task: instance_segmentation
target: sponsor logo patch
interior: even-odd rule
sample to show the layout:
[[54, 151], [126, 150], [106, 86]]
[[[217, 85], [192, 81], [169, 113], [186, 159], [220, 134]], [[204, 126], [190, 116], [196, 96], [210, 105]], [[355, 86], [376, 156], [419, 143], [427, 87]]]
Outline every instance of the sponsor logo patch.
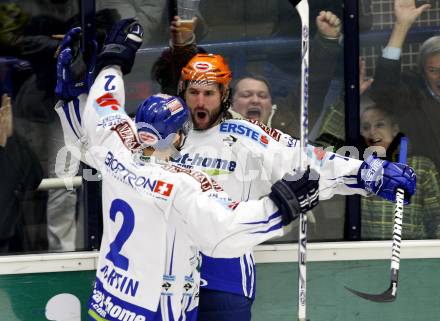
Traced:
[[211, 64], [207, 62], [197, 62], [193, 64], [193, 68], [197, 70], [197, 71], [204, 72], [212, 69], [213, 68], [212, 64]]
[[111, 109], [116, 111], [120, 109], [120, 104], [117, 99], [115, 99], [113, 95], [110, 93], [108, 92], [104, 94], [96, 99], [97, 104], [101, 107], [104, 108], [111, 108]]
[[114, 97], [112, 93], [108, 92], [105, 92], [104, 94], [97, 98], [95, 100], [93, 105], [97, 113], [102, 117], [117, 113], [124, 109], [121, 105], [119, 101]]
[[135, 132], [127, 121], [125, 121], [111, 128], [118, 134], [118, 135], [125, 146], [132, 151], [140, 148], [140, 144], [137, 139], [136, 132]]
[[220, 125], [220, 132], [229, 133], [234, 133], [238, 135], [244, 136], [253, 140], [261, 144], [262, 146], [266, 147], [269, 143], [269, 139], [267, 135], [259, 133], [258, 131], [250, 127], [248, 127], [242, 124], [231, 123], [225, 122]]
[[166, 199], [170, 196], [173, 190], [173, 184], [160, 180], [153, 179], [145, 176], [139, 175], [131, 170], [123, 163], [114, 157], [113, 153], [109, 151], [106, 156], [105, 164], [109, 173], [118, 180], [123, 183], [138, 191], [146, 193], [157, 198]]
[[[137, 310], [133, 305], [122, 300], [112, 295], [105, 290], [99, 279], [97, 279], [89, 304], [90, 309], [89, 309], [88, 313], [94, 320], [98, 320], [105, 319], [110, 317], [115, 320], [127, 320], [146, 321], [148, 317]], [[120, 279], [114, 283], [120, 284]]]
[[104, 128], [116, 126], [117, 125], [123, 121], [123, 119], [121, 116], [121, 114], [117, 113], [119, 114], [115, 114], [107, 116], [99, 120], [97, 126], [100, 127]]
[[231, 161], [218, 158], [208, 157], [204, 157], [197, 153], [193, 155], [186, 153], [180, 156], [180, 158], [176, 159], [171, 158], [171, 161], [177, 164], [182, 167], [189, 168], [198, 168], [204, 171], [209, 170], [210, 172], [210, 176], [214, 175], [228, 174], [235, 171], [237, 165], [235, 161]]
[[325, 156], [326, 155], [326, 151], [321, 147], [315, 147], [313, 150], [313, 152], [317, 160], [321, 161]]
[[154, 192], [164, 196], [170, 196], [171, 192], [173, 188], [173, 184], [167, 183], [163, 181], [159, 180], [158, 180], [154, 189]]
[[259, 127], [264, 131], [271, 137], [277, 141], [279, 141], [281, 136], [281, 132], [275, 129], [271, 128], [260, 122], [256, 120], [246, 120], [249, 122]]
[[175, 282], [176, 278], [174, 275], [163, 275], [162, 291], [161, 294], [167, 296], [173, 296], [173, 286]]
[[201, 190], [205, 192], [206, 191], [213, 189], [216, 191], [223, 191], [223, 190], [219, 184], [215, 181], [213, 179], [209, 179], [204, 173], [197, 171], [195, 171], [177, 166], [171, 165], [166, 165], [162, 166], [162, 168], [170, 172], [175, 173], [184, 173], [190, 176], [200, 183]]
[[227, 206], [231, 209], [233, 210], [237, 209], [236, 208], [240, 203], [241, 202], [233, 201]]

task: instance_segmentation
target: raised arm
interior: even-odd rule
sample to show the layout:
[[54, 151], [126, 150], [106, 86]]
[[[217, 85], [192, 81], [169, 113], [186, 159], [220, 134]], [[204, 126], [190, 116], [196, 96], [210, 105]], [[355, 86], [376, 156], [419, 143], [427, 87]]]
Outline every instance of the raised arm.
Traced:
[[376, 74], [377, 84], [373, 87], [380, 92], [389, 90], [389, 88], [395, 88], [400, 72], [400, 61], [401, 51], [409, 31], [416, 20], [424, 11], [432, 6], [429, 4], [425, 4], [418, 7], [417, 8], [415, 0], [395, 0], [394, 5], [395, 23], [394, 23], [391, 35], [386, 46], [382, 51], [382, 55], [379, 59], [376, 69]]
[[394, 0], [394, 7], [395, 21], [391, 35], [389, 40], [387, 44], [387, 47], [397, 48], [401, 49], [406, 39], [407, 34], [410, 29], [416, 20], [423, 12], [431, 7], [431, 4], [424, 4], [418, 7], [416, 5], [416, 0]]
[[127, 130], [123, 133], [135, 132], [135, 127], [124, 109], [125, 101], [125, 92], [122, 75], [130, 72], [135, 60], [136, 53], [142, 42], [142, 27], [133, 19], [120, 20], [107, 37], [102, 51], [98, 55], [95, 68], [97, 77], [87, 96], [91, 82], [91, 73], [82, 74], [75, 70], [76, 66], [81, 66], [82, 60], [76, 52], [76, 47], [81, 30], [77, 28], [72, 29], [64, 38], [57, 64], [57, 86], [55, 91], [60, 100], [55, 108], [61, 120], [67, 145], [73, 145], [80, 148], [86, 147], [88, 153], [84, 159], [90, 166], [96, 164], [93, 156], [99, 156], [99, 148], [105, 144], [116, 144], [122, 142], [127, 148], [132, 148], [136, 141], [135, 136], [117, 135], [119, 131]]
[[175, 173], [183, 172], [197, 178], [200, 184], [195, 184], [193, 179], [184, 177], [187, 184], [181, 186], [173, 202], [173, 206], [177, 214], [186, 227], [188, 235], [202, 252], [207, 255], [217, 257], [237, 257], [252, 249], [252, 247], [274, 237], [282, 236], [284, 227], [297, 217], [300, 212], [305, 212], [318, 205], [318, 180], [309, 180], [309, 171], [301, 179], [293, 180], [279, 180], [273, 185], [271, 194], [257, 201], [233, 202], [217, 183], [203, 173], [191, 171], [172, 166], [166, 166], [169, 170]]
[[180, 19], [177, 15], [172, 21], [170, 25], [170, 48], [165, 50], [154, 64], [151, 71], [151, 77], [161, 85], [161, 92], [170, 95], [177, 95], [178, 82], [180, 78], [182, 69], [188, 62], [198, 51], [194, 30], [197, 21], [196, 20], [190, 28], [181, 25]]
[[310, 52], [310, 77], [309, 81], [310, 85], [309, 102], [309, 122], [312, 127], [317, 120], [321, 112], [325, 97], [336, 69], [338, 56], [341, 52], [341, 48], [339, 42], [341, 35], [341, 21], [332, 11], [321, 11], [315, 21], [318, 32], [311, 43]]
[[[416, 181], [413, 169], [406, 165], [384, 161], [370, 157], [363, 161], [359, 159], [346, 157], [309, 145], [305, 152], [310, 165], [320, 176], [319, 192], [321, 200], [329, 199], [336, 194], [343, 195], [358, 194], [365, 195], [376, 194], [388, 200], [395, 201], [394, 193], [399, 187], [407, 191], [406, 202], [414, 194]], [[265, 146], [262, 155], [264, 159], [262, 163], [264, 173], [270, 182], [274, 182], [299, 167], [299, 156], [301, 152], [300, 142], [287, 135], [278, 132], [272, 137], [266, 136], [268, 142]], [[354, 146], [348, 146], [347, 151], [355, 157], [358, 151]], [[258, 144], [247, 148], [258, 150]], [[270, 132], [267, 128], [262, 134]], [[360, 159], [365, 155], [358, 155]]]

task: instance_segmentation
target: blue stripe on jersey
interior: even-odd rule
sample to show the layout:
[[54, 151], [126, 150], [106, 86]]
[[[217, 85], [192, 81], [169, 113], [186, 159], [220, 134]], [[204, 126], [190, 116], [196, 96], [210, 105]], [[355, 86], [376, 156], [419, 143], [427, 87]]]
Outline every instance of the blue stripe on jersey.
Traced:
[[[351, 188], [363, 188], [363, 187], [359, 182], [359, 174], [357, 175], [349, 175], [343, 176], [345, 183], [345, 185]], [[353, 181], [353, 183], [348, 183], [348, 181]]]
[[179, 321], [196, 321], [197, 319], [198, 310], [197, 307], [190, 311], [188, 311], [189, 308], [193, 300], [192, 301], [192, 297], [184, 297], [187, 299], [182, 312], [178, 320]]
[[171, 297], [169, 296], [168, 295], [166, 303], [167, 307], [168, 317], [168, 321], [174, 321], [173, 311], [172, 310]]
[[263, 221], [254, 222], [242, 223], [245, 224], [253, 225], [256, 224], [267, 224], [272, 220], [281, 216], [280, 212], [278, 211], [276, 212], [270, 216], [269, 216], [267, 220]]
[[81, 138], [80, 137], [76, 131], [73, 125], [71, 117], [69, 110], [69, 106], [68, 103], [64, 103], [63, 106], [63, 110], [67, 120], [72, 130], [77, 137], [77, 138]]
[[[246, 257], [246, 255], [245, 255], [240, 258], [241, 271], [242, 275], [250, 275], [248, 269]], [[243, 291], [245, 296], [249, 296], [249, 293], [247, 285], [247, 279], [246, 277], [242, 279], [243, 284], [242, 285]]]
[[[254, 300], [255, 291], [250, 292], [243, 289], [244, 285], [250, 282], [255, 285], [255, 273], [249, 274], [242, 273], [242, 267], [243, 257], [250, 255], [249, 253], [240, 258], [213, 258], [202, 254], [201, 275], [202, 279], [206, 280], [206, 284], [201, 285], [203, 288], [235, 294], [248, 297]], [[254, 280], [246, 280], [251, 277]], [[255, 265], [253, 261], [251, 265]]]
[[[197, 321], [198, 313], [198, 309], [196, 308], [192, 309], [194, 310], [188, 311], [186, 309], [185, 314], [185, 319], [179, 319], [179, 321]], [[188, 305], [190, 304], [192, 300], [191, 299]]]
[[81, 122], [82, 122], [80, 112], [79, 103], [79, 99], [75, 98], [73, 101], [74, 105], [74, 109], [76, 116], [77, 119], [80, 125], [82, 125]]
[[169, 275], [172, 275], [173, 262], [174, 256], [174, 249], [176, 237], [176, 233], [175, 231], [174, 236], [172, 248], [171, 259], [169, 271]]
[[245, 267], [245, 271], [244, 272], [247, 277], [244, 279], [245, 283], [243, 284], [244, 288], [243, 290], [247, 297], [253, 297], [254, 287], [253, 289], [254, 279], [254, 267], [252, 257], [253, 256], [249, 254], [250, 260], [248, 259], [248, 255], [245, 255], [241, 258], [243, 258], [243, 262]]
[[250, 258], [249, 266], [251, 271], [250, 275], [247, 279], [250, 284], [250, 289], [248, 292], [252, 298], [255, 296], [255, 290], [256, 272], [256, 268], [254, 258], [252, 253], [251, 252], [249, 256]]
[[247, 275], [250, 275], [246, 279], [247, 292], [249, 297], [253, 297], [254, 293], [254, 283], [255, 267], [254, 263], [252, 259], [252, 255], [249, 255], [249, 260], [247, 256], [245, 256], [245, 260], [247, 265]]
[[250, 233], [252, 234], [261, 234], [268, 233], [275, 230], [279, 229], [283, 227], [283, 223], [282, 222], [278, 222], [280, 223], [276, 224], [264, 231], [258, 231]]

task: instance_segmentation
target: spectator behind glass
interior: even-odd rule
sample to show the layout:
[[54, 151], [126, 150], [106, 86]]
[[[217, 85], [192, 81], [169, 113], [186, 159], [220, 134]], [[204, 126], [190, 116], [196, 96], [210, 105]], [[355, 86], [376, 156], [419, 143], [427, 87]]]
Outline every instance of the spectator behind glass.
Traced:
[[[310, 42], [309, 71], [309, 84], [310, 88], [308, 97], [309, 113], [309, 126], [311, 130], [314, 126], [323, 110], [324, 100], [327, 94], [336, 69], [338, 58], [341, 52], [339, 41], [342, 35], [341, 30], [341, 21], [336, 14], [330, 11], [322, 11], [316, 16], [315, 22], [317, 33]], [[291, 74], [286, 74], [285, 66], [280, 66], [265, 74], [266, 77], [273, 85], [271, 89], [273, 95], [272, 98], [278, 108], [272, 120], [272, 126], [294, 137], [300, 137], [300, 103], [300, 68], [296, 68], [297, 72], [293, 79]], [[300, 58], [297, 61], [300, 67]], [[298, 57], [300, 57], [300, 52], [297, 52]], [[276, 65], [277, 61], [273, 63]], [[284, 87], [288, 89], [281, 89]]]
[[3, 95], [1, 100], [0, 117], [0, 204], [1, 211], [0, 220], [0, 253], [18, 252], [31, 249], [42, 250], [34, 244], [30, 245], [26, 243], [33, 237], [28, 235], [25, 225], [25, 211], [23, 211], [21, 204], [26, 198], [26, 192], [35, 190], [41, 182], [43, 175], [42, 169], [36, 156], [23, 138], [13, 131], [12, 114], [10, 99], [7, 95]]
[[[316, 18], [316, 24], [318, 31], [312, 42], [310, 60], [311, 69], [309, 82], [312, 90], [309, 94], [309, 106], [321, 106], [328, 89], [331, 80], [338, 55], [340, 51], [338, 41], [341, 34], [341, 21], [336, 15], [329, 11], [321, 11]], [[181, 70], [190, 59], [198, 52], [207, 52], [202, 48], [197, 47], [196, 40], [193, 30], [187, 30], [180, 27], [179, 21], [179, 17], [175, 17], [171, 23], [170, 28], [171, 39], [170, 42], [170, 49], [163, 52], [161, 56], [152, 67], [151, 78], [157, 81], [161, 86], [161, 92], [173, 95], [177, 95], [177, 86]], [[299, 107], [292, 111], [292, 105], [299, 106], [299, 87], [297, 91], [293, 92], [287, 97], [280, 98], [280, 107], [277, 113], [275, 113], [272, 125], [286, 133], [298, 137], [299, 135]], [[314, 109], [314, 114], [313, 119], [316, 119], [321, 111], [320, 107]], [[327, 61], [314, 71], [313, 66], [323, 61]], [[238, 112], [236, 108], [230, 111], [233, 117], [242, 117], [232, 111]], [[295, 87], [290, 84], [289, 87]]]
[[121, 19], [136, 18], [140, 24], [144, 27], [143, 46], [153, 41], [157, 42], [158, 41], [157, 37], [159, 34], [163, 36], [162, 32], [159, 32], [163, 23], [165, 23], [164, 14], [166, 10], [167, 1], [163, 0], [96, 0], [96, 11], [107, 9], [116, 10]]
[[438, 151], [440, 147], [440, 101], [440, 37], [436, 36], [427, 40], [422, 44], [419, 54], [419, 70], [401, 72], [401, 52], [408, 32], [418, 17], [431, 6], [427, 3], [417, 7], [415, 1], [401, 0], [395, 0], [395, 22], [391, 35], [382, 55], [378, 60], [376, 67], [375, 79], [370, 96], [375, 100], [385, 100], [386, 106], [391, 108], [401, 128], [408, 136], [412, 144], [415, 154], [426, 156], [433, 160], [438, 169], [440, 165], [440, 155]]
[[[15, 106], [14, 115], [17, 132], [25, 139], [37, 156], [43, 168], [45, 177], [58, 177], [61, 173], [68, 176], [75, 176], [79, 166], [79, 160], [72, 156], [59, 159], [60, 168], [55, 168], [57, 154], [65, 146], [60, 123], [53, 110], [56, 99], [54, 91], [56, 81], [55, 72], [56, 60], [55, 58], [60, 41], [59, 37], [54, 36], [64, 34], [71, 26], [79, 23], [77, 1], [71, 0], [43, 0], [39, 1], [22, 1], [18, 4], [6, 4], [0, 6], [1, 17], [7, 17], [8, 27], [0, 30], [0, 51], [5, 55], [17, 57], [30, 62], [30, 67], [27, 71], [23, 81], [15, 84], [14, 93]], [[54, 189], [48, 191], [47, 210], [47, 237], [49, 241], [49, 249], [55, 251], [71, 251], [76, 249], [76, 207], [77, 199], [76, 190]], [[96, 14], [96, 23], [98, 31], [98, 36], [102, 34], [101, 30], [112, 24], [118, 17], [114, 10], [105, 10]]]
[[[327, 108], [325, 113], [323, 116], [323, 120], [318, 132], [316, 143], [327, 147], [332, 145], [336, 151], [338, 149], [345, 145], [345, 108], [344, 97], [342, 94], [338, 100]], [[374, 81], [374, 79], [366, 77], [366, 68], [365, 61], [361, 58], [359, 58], [359, 93], [361, 97], [360, 103], [361, 109], [374, 104], [366, 93]]]
[[244, 117], [249, 119], [256, 120], [271, 127], [270, 121], [276, 110], [276, 106], [272, 104], [272, 97], [268, 81], [262, 76], [249, 74], [238, 79], [232, 89], [233, 96], [232, 99], [232, 110], [240, 114]]
[[[417, 191], [412, 200], [410, 205], [404, 207], [404, 224], [403, 237], [407, 239], [432, 238], [440, 237], [438, 226], [440, 215], [440, 194], [438, 170], [430, 158], [413, 153], [414, 144], [410, 139], [409, 147], [408, 165], [414, 168], [418, 176], [418, 184]], [[361, 144], [358, 148], [360, 157], [365, 157], [364, 152], [367, 147], [387, 160], [398, 161], [400, 138], [405, 135], [400, 132], [400, 127], [396, 119], [386, 104], [387, 99], [375, 103], [364, 94], [374, 81], [366, 77], [364, 60], [360, 59], [359, 85], [361, 97], [361, 136], [362, 134]], [[383, 201], [374, 196], [370, 198], [362, 198], [362, 227], [361, 232], [362, 238], [366, 240], [383, 239], [391, 239], [394, 211], [394, 205]], [[317, 141], [325, 147], [332, 146], [336, 150], [345, 145], [345, 121], [344, 104], [341, 99], [328, 109]]]
[[[402, 236], [406, 239], [423, 239], [440, 237], [439, 225], [440, 221], [440, 193], [439, 174], [432, 160], [424, 156], [415, 155], [410, 153], [407, 160], [409, 166], [413, 168], [417, 174], [418, 186], [410, 204], [404, 207]], [[397, 161], [400, 150], [400, 139], [405, 135], [400, 132], [399, 126], [391, 112], [384, 108], [377, 105], [372, 107], [367, 107], [361, 114], [361, 134], [367, 147], [371, 150], [376, 150], [378, 155], [384, 154], [380, 152], [385, 150], [387, 154], [384, 158], [390, 161]], [[362, 217], [361, 234], [363, 240], [376, 240], [391, 239], [393, 231], [394, 204], [382, 200], [374, 196], [369, 198], [362, 198]]]
[[[171, 160], [177, 165], [182, 165], [187, 168], [206, 170], [225, 186], [222, 187], [231, 193], [234, 198], [243, 200], [260, 197], [267, 194], [268, 179], [266, 173], [276, 170], [281, 170], [281, 166], [271, 166], [264, 156], [271, 157], [272, 152], [262, 151], [260, 143], [245, 138], [238, 133], [233, 135], [233, 130], [227, 130], [223, 128], [245, 128], [258, 132], [262, 130], [277, 135], [278, 131], [273, 131], [262, 125], [258, 125], [242, 120], [233, 119], [229, 109], [230, 95], [229, 84], [231, 73], [222, 56], [197, 54], [183, 69], [181, 84], [178, 89], [183, 96], [191, 111], [194, 127], [188, 136], [185, 146], [181, 151], [181, 157]], [[253, 263], [246, 263], [249, 268], [244, 271], [241, 262], [254, 262], [251, 252], [232, 261], [215, 259], [207, 256], [203, 256], [202, 277], [208, 282], [201, 288], [199, 312], [199, 320], [250, 320], [252, 303], [255, 293], [255, 276]], [[340, 28], [340, 22], [330, 13], [323, 13], [322, 22], [331, 29]], [[165, 76], [157, 72], [153, 74], [163, 89], [171, 82], [164, 82], [170, 73], [169, 66], [162, 64]], [[293, 139], [284, 134], [278, 143], [270, 138], [269, 146], [285, 149]], [[223, 162], [211, 170], [211, 163], [197, 161], [205, 159], [217, 159], [221, 154]], [[172, 47], [170, 53], [176, 57], [176, 41], [181, 39], [172, 33]], [[185, 47], [195, 46], [194, 40], [189, 36], [183, 41], [178, 43]], [[326, 39], [337, 48], [337, 39]], [[171, 27], [177, 27], [177, 17]], [[210, 66], [203, 70], [197, 66]], [[219, 168], [233, 163], [232, 167]], [[178, 32], [178, 28], [172, 28], [171, 31]], [[321, 54], [327, 55], [329, 51], [325, 50]], [[252, 178], [247, 174], [252, 171]], [[270, 180], [277, 175], [272, 174]], [[299, 123], [294, 123], [296, 129]], [[291, 154], [286, 151], [286, 156]], [[347, 169], [346, 164], [342, 168]], [[346, 177], [342, 174], [338, 177]]]
[[[20, 33], [9, 30], [11, 43], [1, 43], [1, 47], [5, 49], [4, 53], [29, 61], [32, 71], [27, 79], [16, 89], [15, 104], [15, 121], [17, 131], [27, 142], [37, 156], [43, 168], [45, 177], [56, 177], [55, 168], [56, 155], [64, 145], [61, 127], [52, 109], [56, 101], [53, 93], [55, 85], [55, 54], [60, 41], [51, 36], [64, 33], [68, 27], [66, 21], [74, 16], [78, 9], [75, 1], [64, 1], [60, 2], [44, 0], [40, 2], [33, 1], [21, 3], [16, 10], [28, 15], [29, 19], [27, 24], [22, 28]], [[47, 210], [47, 235], [50, 250], [74, 250], [76, 233], [76, 190], [69, 191], [61, 189], [48, 191]], [[79, 162], [73, 160], [65, 166], [78, 167]]]
[[194, 32], [198, 19], [193, 25], [193, 30], [189, 30], [180, 26], [180, 17], [175, 16], [170, 24], [170, 47], [162, 52], [161, 55], [154, 63], [151, 70], [151, 78], [159, 83], [161, 92], [170, 95], [177, 96], [177, 89], [182, 69], [196, 53], [207, 53], [203, 48], [197, 46], [196, 41], [196, 37]]

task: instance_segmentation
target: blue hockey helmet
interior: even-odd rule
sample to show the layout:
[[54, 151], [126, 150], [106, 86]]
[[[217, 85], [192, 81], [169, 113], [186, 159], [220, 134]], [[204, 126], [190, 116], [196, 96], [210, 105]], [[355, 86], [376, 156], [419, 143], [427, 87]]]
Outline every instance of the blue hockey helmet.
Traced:
[[155, 94], [146, 99], [138, 108], [135, 119], [136, 125], [141, 143], [145, 146], [150, 146], [156, 149], [166, 149], [172, 144], [176, 134], [181, 130], [186, 136], [191, 127], [190, 114], [187, 105], [181, 98], [164, 94]]

